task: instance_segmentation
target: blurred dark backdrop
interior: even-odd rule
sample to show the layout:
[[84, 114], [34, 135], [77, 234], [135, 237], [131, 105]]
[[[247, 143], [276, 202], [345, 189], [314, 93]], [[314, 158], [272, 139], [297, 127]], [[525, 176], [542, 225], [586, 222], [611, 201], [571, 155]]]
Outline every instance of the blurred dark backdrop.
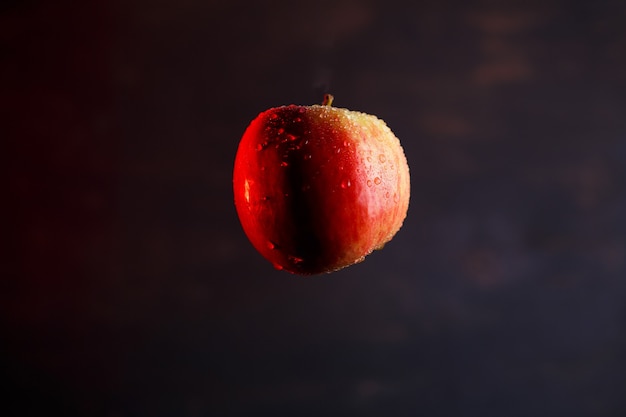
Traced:
[[[0, 373], [4, 395], [1, 415], [130, 416], [625, 416], [626, 408], [626, 4], [622, 1], [393, 1], [319, 0], [314, 2], [185, 0], [75, 1], [12, 0], [0, 6], [0, 132], [8, 195], [4, 205], [4, 267], [0, 282]], [[412, 175], [412, 201], [404, 227], [392, 242], [361, 264], [327, 276], [303, 278], [274, 270], [250, 245], [240, 227], [232, 201], [231, 174], [237, 144], [248, 123], [261, 111], [280, 104], [315, 104], [330, 90], [337, 106], [374, 113], [385, 120], [403, 142]]]

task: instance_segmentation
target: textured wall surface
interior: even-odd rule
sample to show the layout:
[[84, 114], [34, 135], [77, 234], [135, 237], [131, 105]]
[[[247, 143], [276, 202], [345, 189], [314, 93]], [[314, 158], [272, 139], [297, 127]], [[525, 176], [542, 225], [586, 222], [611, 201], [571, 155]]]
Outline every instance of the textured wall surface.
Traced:
[[[4, 265], [0, 280], [0, 383], [10, 399], [0, 406], [2, 415], [129, 416], [177, 417], [262, 415], [281, 416], [626, 416], [626, 20], [626, 4], [622, 1], [368, 1], [213, 1], [201, 0], [61, 1], [13, 0], [0, 5], [0, 132], [6, 184]], [[240, 227], [232, 201], [232, 165], [239, 140], [248, 123], [261, 111], [277, 105], [318, 103], [325, 91], [335, 94], [334, 105], [372, 113], [384, 119], [403, 143], [412, 174], [412, 200], [404, 227], [392, 242], [360, 264], [330, 275], [304, 278], [276, 271], [253, 250]]]

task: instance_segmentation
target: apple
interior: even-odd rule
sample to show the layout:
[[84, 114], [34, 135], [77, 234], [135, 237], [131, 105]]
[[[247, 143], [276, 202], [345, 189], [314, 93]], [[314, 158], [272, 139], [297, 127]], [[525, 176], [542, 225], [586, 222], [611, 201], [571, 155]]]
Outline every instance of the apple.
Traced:
[[254, 247], [277, 269], [299, 274], [308, 275], [335, 271], [361, 261], [374, 250], [382, 248], [401, 228], [408, 209], [410, 192], [409, 168], [400, 142], [384, 122], [372, 115], [331, 106], [332, 96], [326, 95], [323, 105], [300, 106], [292, 105], [272, 108], [259, 114], [247, 128], [239, 144], [235, 160], [233, 177], [234, 201], [242, 227]]

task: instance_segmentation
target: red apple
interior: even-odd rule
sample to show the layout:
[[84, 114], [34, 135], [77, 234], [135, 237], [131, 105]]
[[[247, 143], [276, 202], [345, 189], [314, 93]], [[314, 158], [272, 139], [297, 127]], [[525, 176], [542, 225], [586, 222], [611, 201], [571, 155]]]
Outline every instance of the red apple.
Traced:
[[326, 96], [324, 105], [301, 106], [291, 105], [269, 109], [253, 120], [243, 135], [236, 155], [233, 180], [235, 205], [243, 228], [254, 247], [278, 269], [305, 275], [334, 271], [361, 261], [375, 249], [379, 249], [393, 237], [402, 225], [408, 209], [410, 190], [409, 168], [400, 142], [383, 121], [371, 115], [329, 106], [333, 96]]

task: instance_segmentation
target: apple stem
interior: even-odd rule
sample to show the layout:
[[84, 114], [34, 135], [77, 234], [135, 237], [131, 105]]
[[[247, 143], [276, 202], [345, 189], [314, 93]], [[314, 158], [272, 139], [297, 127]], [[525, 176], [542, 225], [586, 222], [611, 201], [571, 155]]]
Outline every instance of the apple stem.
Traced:
[[330, 94], [324, 94], [324, 96], [322, 104], [324, 106], [331, 106], [334, 99], [334, 96]]

